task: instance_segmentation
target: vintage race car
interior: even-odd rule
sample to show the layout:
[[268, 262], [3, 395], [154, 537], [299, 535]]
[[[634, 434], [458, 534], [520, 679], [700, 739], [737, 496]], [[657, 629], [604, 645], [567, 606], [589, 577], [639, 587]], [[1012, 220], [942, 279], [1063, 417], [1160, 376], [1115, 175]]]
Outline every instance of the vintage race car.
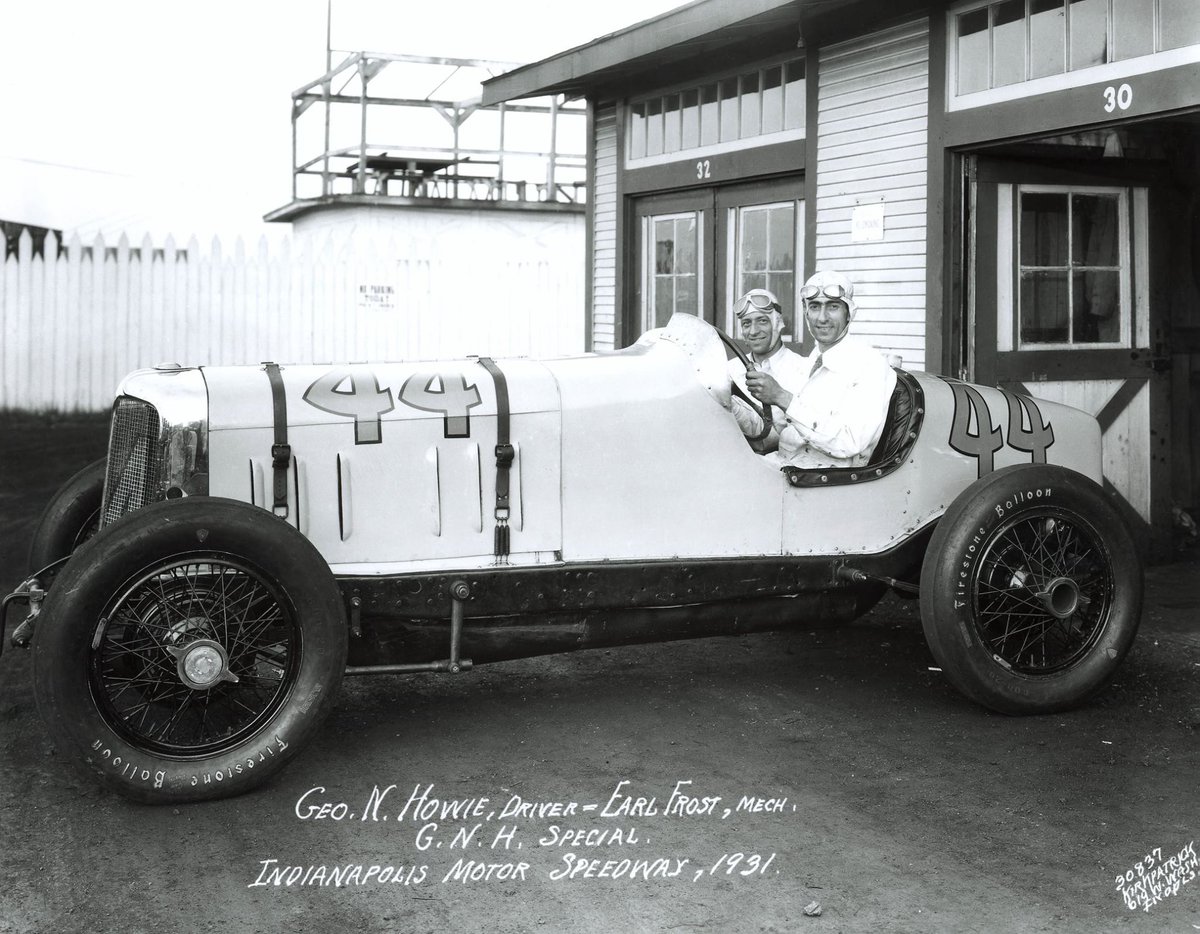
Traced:
[[899, 371], [883, 436], [865, 467], [780, 470], [750, 448], [730, 412], [729, 339], [695, 317], [679, 315], [626, 350], [561, 359], [196, 368], [166, 365], [127, 376], [114, 403], [108, 458], [68, 483], [47, 508], [33, 545], [36, 573], [5, 601], [26, 599], [32, 608], [15, 641], [32, 644], [38, 708], [60, 750], [124, 794], [144, 801], [186, 801], [239, 793], [264, 782], [301, 749], [330, 709], [343, 674], [469, 670], [473, 664], [564, 650], [853, 620], [891, 588], [919, 596], [925, 635], [948, 679], [969, 697], [1000, 712], [1033, 714], [1075, 706], [1109, 681], [1133, 642], [1140, 616], [1142, 572], [1129, 530], [1101, 485], [1100, 433], [1095, 419], [1074, 409], [948, 378]]

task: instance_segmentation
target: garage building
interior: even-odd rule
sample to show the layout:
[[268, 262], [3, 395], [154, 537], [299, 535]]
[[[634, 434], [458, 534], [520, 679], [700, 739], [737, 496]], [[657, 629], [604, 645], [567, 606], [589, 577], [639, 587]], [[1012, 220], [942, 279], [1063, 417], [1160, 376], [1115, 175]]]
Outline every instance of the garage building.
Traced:
[[731, 300], [747, 288], [764, 285], [781, 296], [796, 344], [805, 338], [796, 314], [798, 288], [815, 268], [839, 268], [857, 280], [857, 331], [911, 367], [996, 385], [1071, 404], [1096, 414], [1103, 428], [1106, 484], [1121, 497], [1144, 542], [1161, 554], [1171, 546], [1172, 507], [1200, 505], [1200, 12], [1192, 0], [972, 0], [956, 3], [889, 0], [701, 0], [486, 82], [484, 104], [558, 93], [587, 100], [589, 111], [587, 335], [593, 350], [624, 346], [677, 311], [694, 313], [729, 331]]

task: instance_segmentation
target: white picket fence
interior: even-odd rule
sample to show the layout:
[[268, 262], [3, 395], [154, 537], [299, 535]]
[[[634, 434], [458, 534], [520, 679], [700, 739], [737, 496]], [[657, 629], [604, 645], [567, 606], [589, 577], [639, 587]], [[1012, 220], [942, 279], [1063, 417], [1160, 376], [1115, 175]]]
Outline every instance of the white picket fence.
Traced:
[[385, 245], [331, 241], [270, 246], [264, 240], [249, 254], [240, 239], [227, 257], [216, 239], [205, 252], [193, 238], [182, 251], [170, 240], [157, 250], [148, 238], [136, 249], [123, 236], [114, 248], [99, 238], [87, 245], [72, 237], [61, 251], [52, 234], [47, 236], [43, 253], [35, 257], [29, 233], [23, 233], [17, 253], [5, 259], [0, 280], [0, 410], [91, 411], [106, 409], [122, 376], [135, 369], [168, 361], [191, 365], [364, 361], [453, 358], [469, 355], [552, 357], [582, 352], [584, 347], [583, 262], [554, 261], [543, 253], [524, 260], [512, 249], [466, 251], [415, 258]]

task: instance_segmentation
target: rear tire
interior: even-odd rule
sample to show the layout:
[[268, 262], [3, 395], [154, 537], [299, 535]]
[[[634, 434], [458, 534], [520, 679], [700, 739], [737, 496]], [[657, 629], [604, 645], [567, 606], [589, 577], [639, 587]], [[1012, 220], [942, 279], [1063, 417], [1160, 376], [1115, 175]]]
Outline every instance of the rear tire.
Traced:
[[347, 629], [340, 593], [324, 559], [300, 533], [264, 510], [229, 500], [198, 497], [149, 505], [104, 528], [74, 554], [45, 603], [34, 638], [35, 693], [39, 710], [60, 752], [124, 796], [148, 803], [183, 802], [236, 795], [256, 787], [278, 772], [310, 739], [333, 704], [345, 668]]
[[938, 524], [923, 562], [920, 591], [922, 621], [928, 644], [950, 682], [969, 697], [994, 710], [1010, 714], [1048, 713], [1077, 706], [1109, 682], [1131, 646], [1140, 621], [1143, 583], [1141, 562], [1125, 522], [1103, 489], [1084, 476], [1054, 465], [1017, 465], [987, 475], [960, 494]]

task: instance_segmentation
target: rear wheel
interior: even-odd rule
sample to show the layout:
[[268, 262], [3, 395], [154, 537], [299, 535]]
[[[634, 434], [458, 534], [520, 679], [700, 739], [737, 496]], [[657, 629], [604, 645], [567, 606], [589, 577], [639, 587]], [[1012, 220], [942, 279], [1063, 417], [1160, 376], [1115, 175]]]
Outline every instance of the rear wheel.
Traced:
[[46, 601], [34, 640], [35, 690], [41, 713], [59, 749], [123, 795], [147, 802], [179, 802], [234, 795], [253, 788], [272, 776], [304, 746], [332, 705], [345, 667], [347, 632], [340, 594], [324, 560], [303, 536], [261, 509], [222, 499], [196, 498], [150, 505], [105, 528], [77, 552]]
[[1022, 465], [1001, 470], [976, 482], [959, 496], [938, 524], [926, 555], [921, 576], [921, 613], [927, 641], [949, 680], [967, 696], [997, 711], [1014, 714], [1050, 712], [1076, 706], [1110, 681], [1135, 638], [1141, 616], [1142, 565], [1124, 521], [1102, 489], [1082, 475], [1051, 465]]

